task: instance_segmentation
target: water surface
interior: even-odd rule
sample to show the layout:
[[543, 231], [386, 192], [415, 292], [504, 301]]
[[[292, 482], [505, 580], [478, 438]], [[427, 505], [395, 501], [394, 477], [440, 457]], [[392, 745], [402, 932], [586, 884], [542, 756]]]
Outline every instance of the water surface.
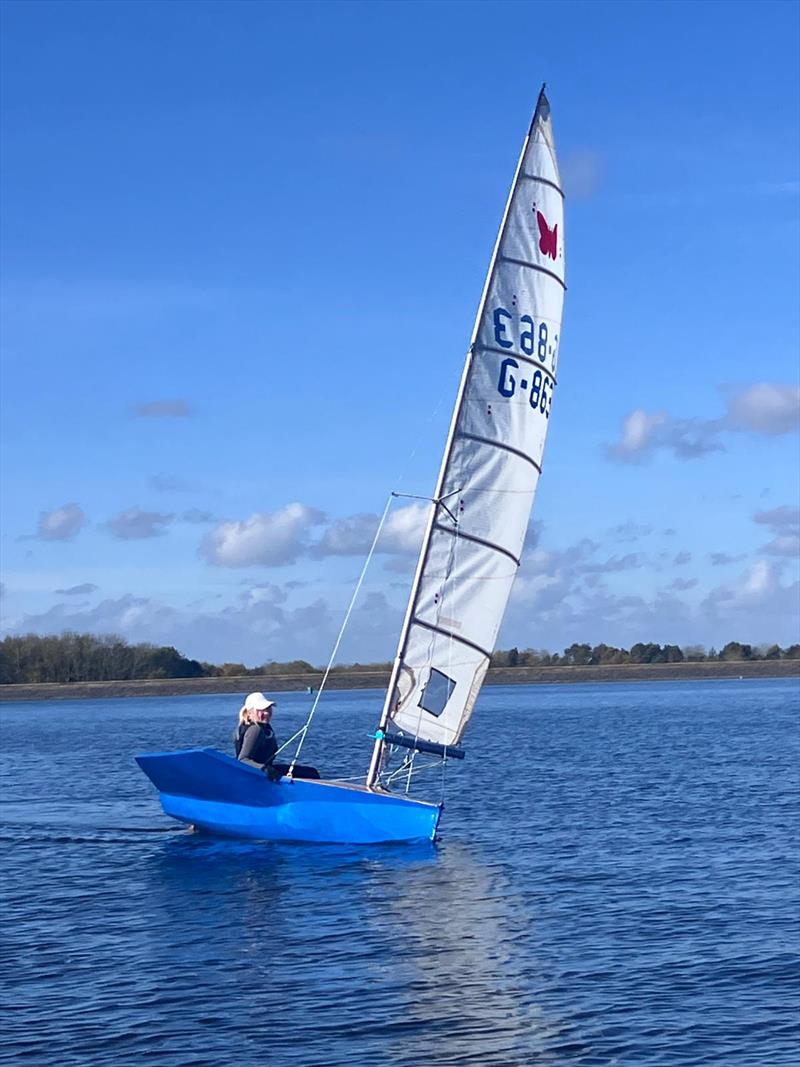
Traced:
[[[1, 774], [6, 1032], [1, 1058], [27, 1063], [196, 1065], [285, 1063], [303, 1067], [611, 1064], [774, 1065], [797, 1064], [797, 940], [798, 688], [795, 680], [494, 687], [484, 690], [467, 737], [468, 759], [449, 768], [439, 842], [428, 846], [311, 846], [231, 842], [192, 834], [162, 815], [154, 790], [132, 761], [136, 752], [228, 743], [238, 703], [229, 695], [3, 705]], [[323, 700], [304, 758], [330, 775], [364, 773], [381, 693], [333, 692]], [[305, 719], [308, 696], [281, 693], [275, 730], [287, 738]], [[443, 782], [436, 771], [427, 794], [437, 800]]]

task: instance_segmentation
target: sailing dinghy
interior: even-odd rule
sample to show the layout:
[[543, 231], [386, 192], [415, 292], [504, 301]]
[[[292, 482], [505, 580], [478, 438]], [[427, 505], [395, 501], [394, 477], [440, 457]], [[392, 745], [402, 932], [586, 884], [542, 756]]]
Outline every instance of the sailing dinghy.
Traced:
[[[555, 386], [565, 282], [563, 204], [548, 101], [542, 89], [520, 155], [479, 306], [388, 687], [365, 783], [299, 779], [290, 772], [275, 783], [256, 769], [212, 748], [137, 756], [137, 762], [159, 791], [164, 813], [205, 831], [245, 838], [314, 842], [369, 843], [433, 839], [443, 805], [407, 796], [417, 757], [433, 756], [437, 762], [465, 756], [460, 743], [486, 673], [520, 560], [539, 476]], [[295, 762], [312, 716], [300, 734]], [[392, 791], [398, 780], [406, 783], [405, 793]]]

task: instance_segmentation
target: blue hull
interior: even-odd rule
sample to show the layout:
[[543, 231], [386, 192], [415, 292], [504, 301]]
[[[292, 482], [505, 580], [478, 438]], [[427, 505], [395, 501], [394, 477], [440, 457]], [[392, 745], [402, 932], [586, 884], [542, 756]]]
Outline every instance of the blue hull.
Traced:
[[271, 783], [263, 773], [213, 748], [140, 755], [135, 760], [158, 790], [165, 814], [214, 834], [262, 840], [362, 844], [433, 839], [441, 812], [441, 806], [334, 782], [283, 778]]

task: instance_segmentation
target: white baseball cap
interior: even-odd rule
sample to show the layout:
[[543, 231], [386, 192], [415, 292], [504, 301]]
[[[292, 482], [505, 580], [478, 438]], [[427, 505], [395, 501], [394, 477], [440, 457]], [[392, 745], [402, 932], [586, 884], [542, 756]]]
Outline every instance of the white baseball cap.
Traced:
[[253, 711], [257, 711], [266, 710], [274, 706], [275, 702], [267, 699], [262, 692], [254, 692], [247, 695], [244, 705], [244, 710]]

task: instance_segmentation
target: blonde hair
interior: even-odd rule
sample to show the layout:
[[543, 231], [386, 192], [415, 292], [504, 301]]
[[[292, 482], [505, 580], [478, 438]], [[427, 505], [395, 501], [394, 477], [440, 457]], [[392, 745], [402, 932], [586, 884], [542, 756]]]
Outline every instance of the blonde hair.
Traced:
[[241, 707], [238, 716], [238, 725], [240, 728], [244, 725], [250, 723], [250, 713], [251, 709], [247, 709], [246, 705]]

